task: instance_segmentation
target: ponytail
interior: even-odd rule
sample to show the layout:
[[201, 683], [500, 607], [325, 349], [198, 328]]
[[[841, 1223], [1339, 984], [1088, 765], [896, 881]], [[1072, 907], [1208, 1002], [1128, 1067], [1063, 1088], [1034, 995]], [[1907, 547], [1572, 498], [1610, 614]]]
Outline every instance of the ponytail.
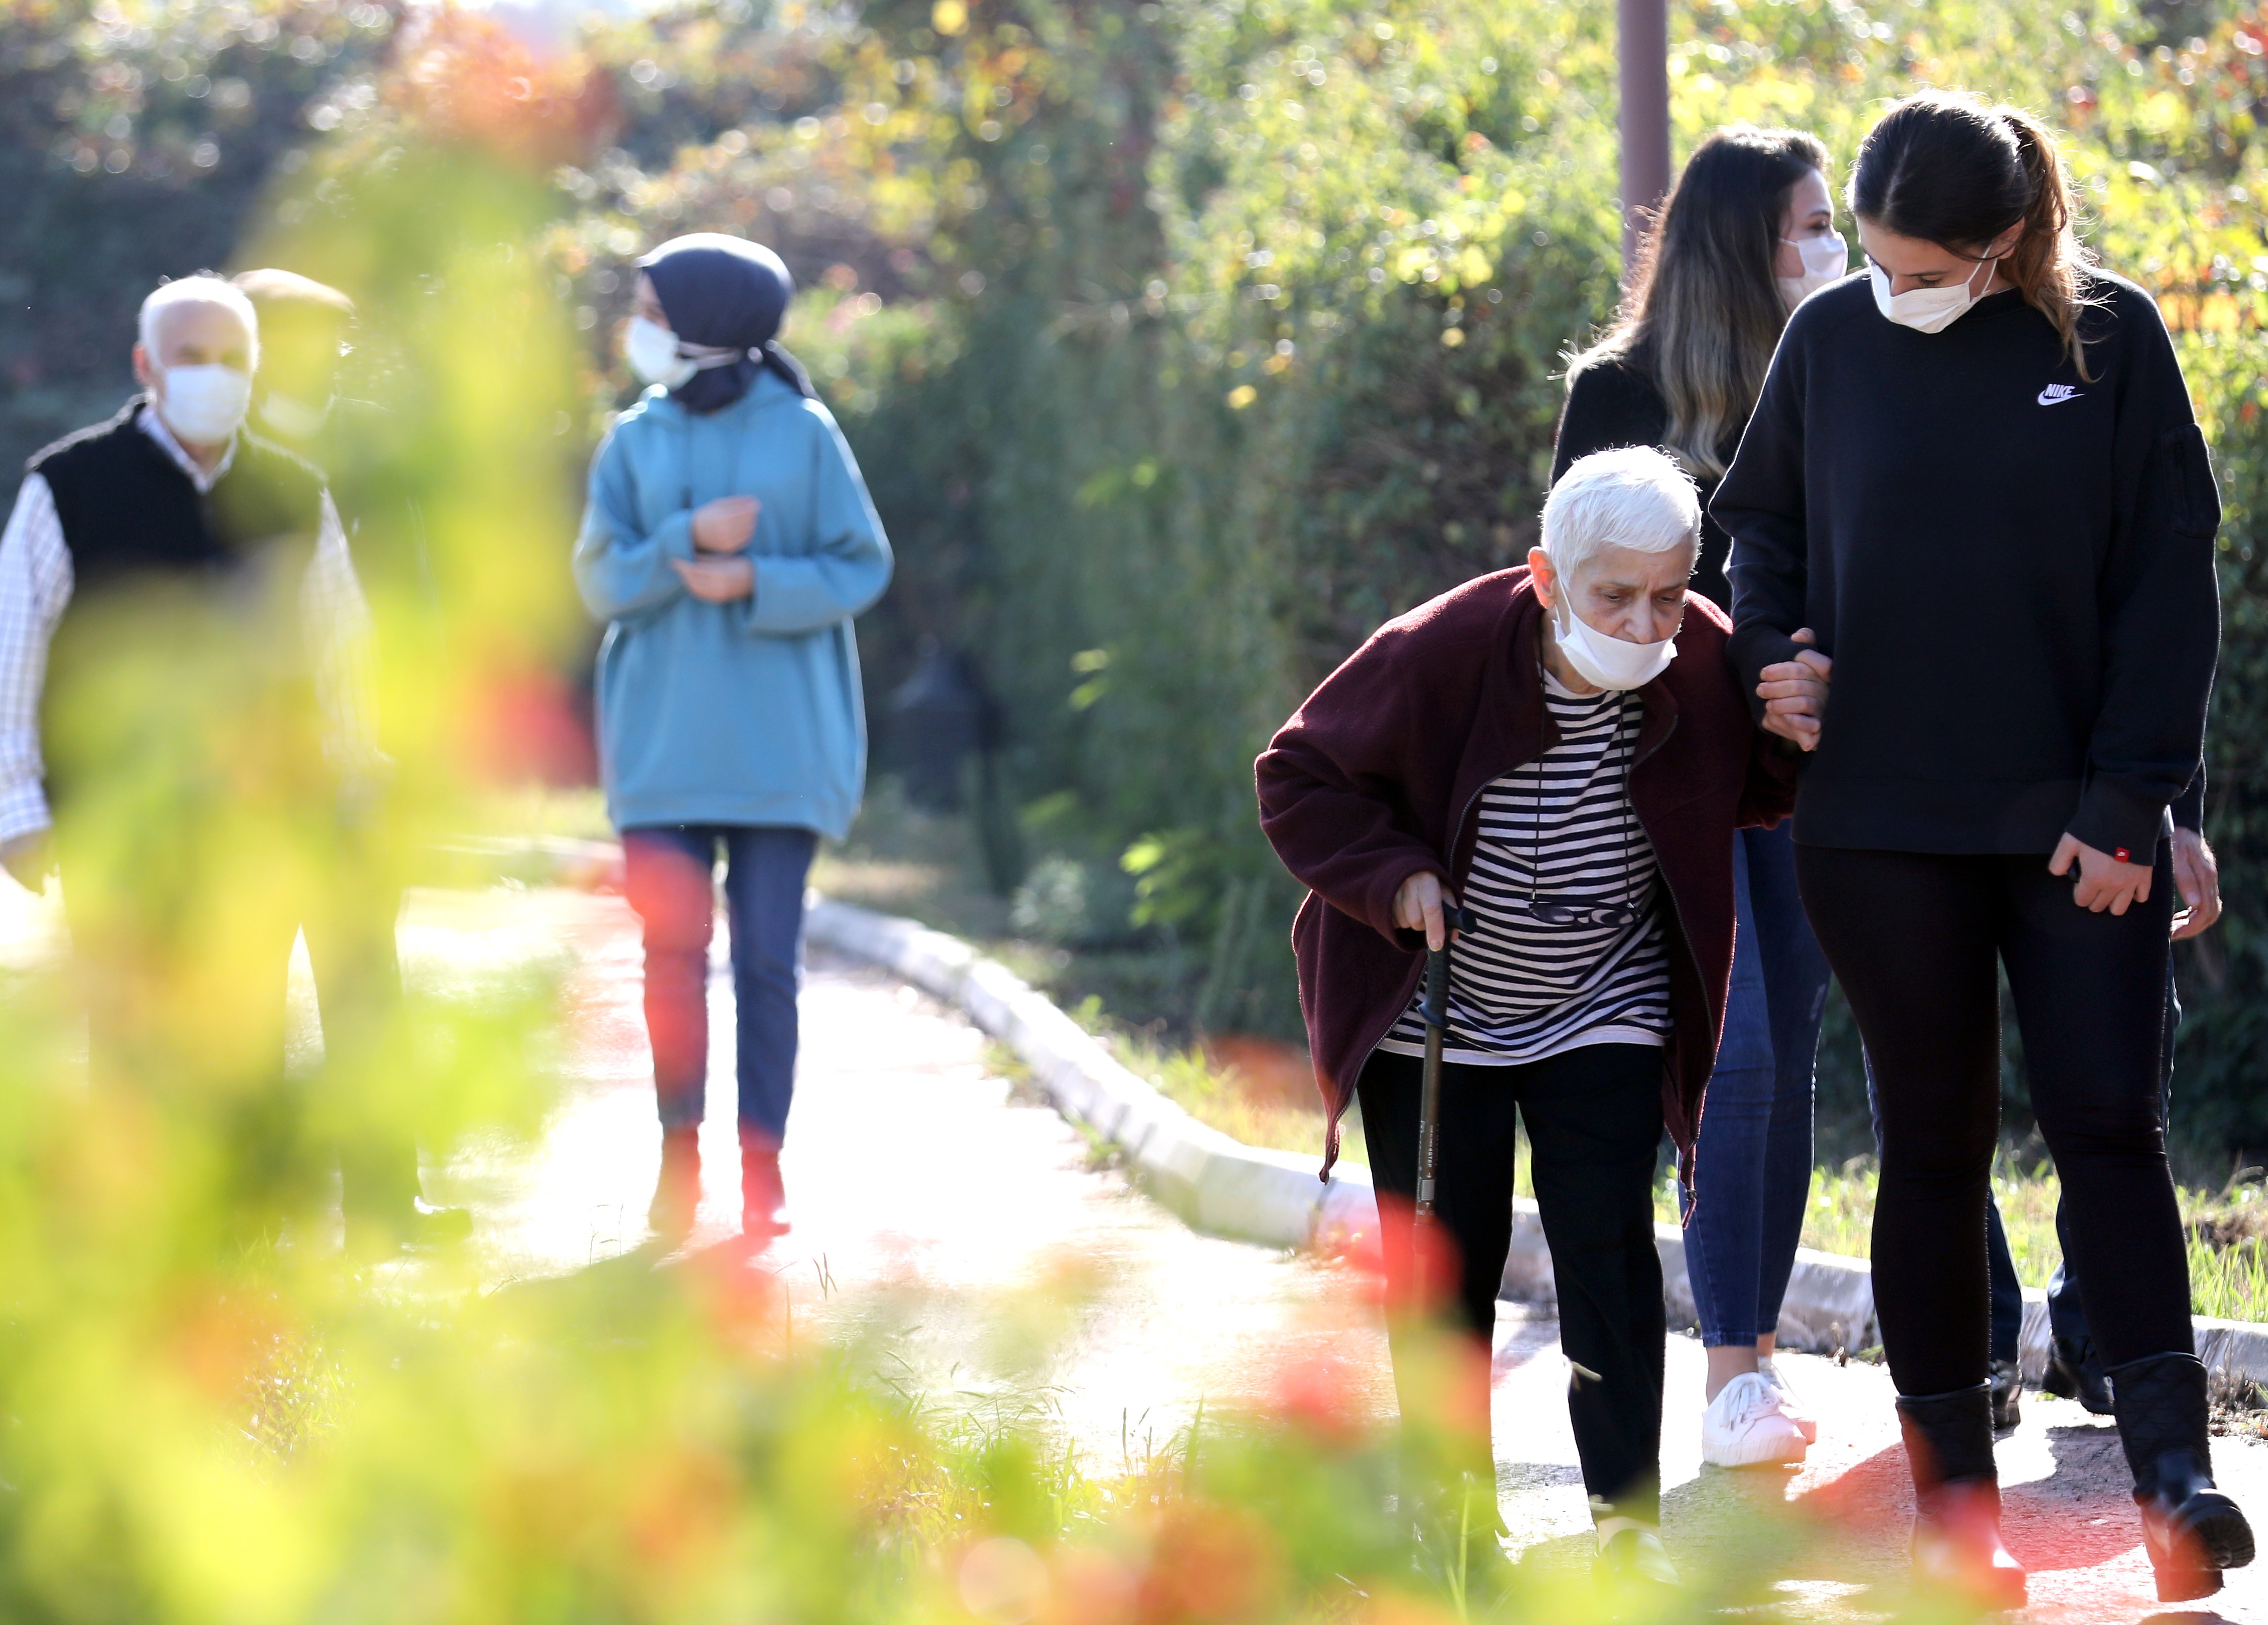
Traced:
[[2075, 236], [2075, 203], [2049, 130], [2029, 114], [2012, 106], [1992, 107], [1966, 93], [1927, 92], [1897, 103], [1865, 138], [1853, 170], [1848, 200], [1853, 212], [1896, 233], [1934, 243], [1957, 253], [1974, 254], [2021, 222], [2018, 242], [2003, 261], [2003, 272], [2024, 299], [2053, 324], [2081, 379], [2090, 381], [2080, 327], [2083, 312], [2096, 301], [2086, 286], [2085, 271], [2092, 258]]
[[2024, 110], [2005, 104], [1992, 110], [2014, 138], [2030, 193], [2020, 239], [2004, 262], [2005, 273], [2024, 298], [2055, 326], [2081, 380], [2091, 381], [2079, 327], [2080, 312], [2090, 301], [2080, 283], [2080, 271], [2089, 256], [2078, 240], [2074, 227], [2075, 203], [2051, 134]]

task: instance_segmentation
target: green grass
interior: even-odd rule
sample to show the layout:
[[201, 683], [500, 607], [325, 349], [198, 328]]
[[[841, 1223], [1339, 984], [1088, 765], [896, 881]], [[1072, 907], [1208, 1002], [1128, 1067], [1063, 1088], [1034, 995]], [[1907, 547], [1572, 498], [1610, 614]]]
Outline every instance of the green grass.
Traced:
[[[2026, 1285], [2043, 1286], [2059, 1262], [2060, 1252], [2054, 1231], [2054, 1214], [2060, 1193], [2057, 1176], [2044, 1161], [2027, 1170], [2012, 1152], [2005, 1149], [1993, 1166], [1992, 1194], [2000, 1211], [2020, 1278]], [[1815, 1170], [1801, 1239], [1802, 1246], [1847, 1256], [1869, 1257], [1873, 1215], [1880, 1173], [1873, 1156], [1862, 1156]]]
[[[2177, 1191], [2183, 1219], [2194, 1312], [2199, 1315], [2240, 1320], [2268, 1320], [2268, 1200], [2254, 1170], [2242, 1170], [2218, 1189], [2201, 1184], [2183, 1184]], [[1995, 1163], [1992, 1181], [2020, 1279], [2027, 1286], [2045, 1287], [2062, 1258], [2053, 1223], [2061, 1188], [2052, 1167], [2043, 1159], [2027, 1166], [2018, 1153], [2006, 1147]], [[1803, 1246], [1847, 1256], [1868, 1257], [1879, 1172], [1873, 1156], [1862, 1156], [1815, 1171], [1802, 1236]], [[1656, 1210], [1665, 1218], [1675, 1214], [1674, 1196], [1665, 1182]]]
[[[1246, 1144], [1321, 1157], [1324, 1146], [1325, 1117], [1315, 1097], [1296, 1101], [1284, 1099], [1279, 1093], [1256, 1092], [1239, 1072], [1216, 1064], [1201, 1048], [1161, 1049], [1139, 1039], [1120, 1039], [1116, 1045], [1122, 1060], [1196, 1118]], [[1366, 1165], [1367, 1152], [1359, 1111], [1350, 1111], [1342, 1121], [1342, 1158]]]

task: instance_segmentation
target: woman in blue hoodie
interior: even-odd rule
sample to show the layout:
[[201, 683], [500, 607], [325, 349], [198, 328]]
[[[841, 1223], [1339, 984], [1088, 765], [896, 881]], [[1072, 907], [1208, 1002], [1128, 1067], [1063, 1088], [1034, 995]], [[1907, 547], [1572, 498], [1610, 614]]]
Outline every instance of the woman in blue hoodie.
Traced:
[[705, 992], [714, 867], [722, 850], [735, 993], [744, 1234], [764, 1240], [787, 1228], [778, 1159], [792, 1092], [803, 889], [818, 838], [844, 835], [863, 793], [865, 732], [852, 619], [879, 599], [892, 575], [892, 554], [849, 448], [798, 364], [775, 342], [794, 283], [771, 250], [722, 233], [675, 238], [644, 260], [626, 349], [633, 369], [653, 387], [618, 420], [595, 458], [573, 567], [586, 607], [607, 628], [597, 677], [600, 756], [610, 817], [623, 836], [629, 897], [644, 924], [647, 1019], [663, 1136], [662, 1172], [650, 1219], [666, 1239], [688, 1233], [697, 1204], [708, 1036]]

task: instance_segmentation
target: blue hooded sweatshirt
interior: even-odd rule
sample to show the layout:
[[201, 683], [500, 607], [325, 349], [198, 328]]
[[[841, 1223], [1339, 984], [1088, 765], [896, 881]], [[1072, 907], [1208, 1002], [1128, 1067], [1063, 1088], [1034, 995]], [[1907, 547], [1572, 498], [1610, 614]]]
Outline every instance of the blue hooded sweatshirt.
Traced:
[[[866, 734], [852, 619], [879, 599], [892, 576], [893, 555], [850, 452], [827, 408], [770, 370], [754, 369], [745, 393], [712, 410], [696, 411], [658, 387], [620, 417], [595, 459], [573, 569], [586, 607], [608, 626], [597, 676], [601, 769], [610, 817], [618, 829], [656, 825], [716, 824], [806, 827], [838, 841], [847, 833], [863, 792]], [[754, 596], [725, 605], [703, 602], [687, 592], [670, 562], [695, 558], [691, 511], [726, 495], [752, 495], [762, 504], [747, 554], [755, 566]]]

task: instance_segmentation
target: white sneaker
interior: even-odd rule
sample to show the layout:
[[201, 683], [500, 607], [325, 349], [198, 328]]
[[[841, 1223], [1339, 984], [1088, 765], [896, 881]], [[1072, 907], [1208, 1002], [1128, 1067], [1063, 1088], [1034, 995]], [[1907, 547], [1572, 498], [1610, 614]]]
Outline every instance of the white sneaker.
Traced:
[[1782, 1408], [1778, 1391], [1759, 1373], [1745, 1373], [1734, 1379], [1705, 1408], [1703, 1419], [1703, 1459], [1707, 1464], [1728, 1467], [1800, 1463], [1805, 1458], [1808, 1443], [1793, 1418]]
[[1759, 1361], [1758, 1371], [1778, 1393], [1781, 1408], [1795, 1424], [1808, 1444], [1816, 1444], [1819, 1424], [1800, 1407], [1789, 1387], [1780, 1376], [1772, 1359], [1766, 1357]]

